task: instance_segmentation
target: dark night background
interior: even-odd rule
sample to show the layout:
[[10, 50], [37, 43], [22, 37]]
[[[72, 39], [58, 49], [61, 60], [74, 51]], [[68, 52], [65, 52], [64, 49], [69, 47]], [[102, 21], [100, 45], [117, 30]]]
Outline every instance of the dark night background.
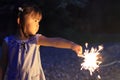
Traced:
[[[14, 30], [12, 21], [13, 19], [13, 10], [16, 4], [22, 1], [32, 1], [37, 3], [41, 6], [43, 13], [43, 19], [41, 23], [40, 24], [40, 28], [39, 33], [41, 33], [46, 36], [51, 37], [62, 37], [80, 44], [84, 47], [85, 42], [88, 42], [90, 46], [89, 45], [89, 50], [91, 46], [95, 47], [102, 44], [104, 48], [101, 54], [103, 61], [101, 65], [100, 66], [99, 74], [100, 74], [102, 78], [101, 80], [120, 80], [120, 27], [119, 29], [120, 23], [120, 0], [0, 0], [0, 44], [2, 43], [2, 39], [6, 36], [11, 34]], [[98, 73], [94, 73], [94, 75], [90, 76], [88, 71], [81, 71], [80, 69], [80, 65], [82, 61], [83, 63], [83, 59], [76, 56], [72, 50], [55, 48], [51, 47], [41, 47], [41, 55], [43, 68], [45, 73], [46, 77], [47, 80], [99, 80], [95, 78]], [[0, 47], [0, 53], [1, 51], [1, 45]]]
[[120, 1], [118, 0], [0, 0], [0, 43], [6, 35], [10, 35], [11, 33], [14, 29], [12, 28], [13, 24], [11, 23], [13, 15], [12, 16], [14, 6], [19, 2], [24, 1], [31, 1], [36, 2], [41, 6], [43, 13], [43, 19], [41, 23], [40, 24], [40, 29], [39, 33], [41, 33], [49, 37], [62, 37], [73, 41], [78, 43], [90, 42], [99, 42], [112, 40], [119, 41], [118, 39], [120, 31], [119, 27], [120, 25]]

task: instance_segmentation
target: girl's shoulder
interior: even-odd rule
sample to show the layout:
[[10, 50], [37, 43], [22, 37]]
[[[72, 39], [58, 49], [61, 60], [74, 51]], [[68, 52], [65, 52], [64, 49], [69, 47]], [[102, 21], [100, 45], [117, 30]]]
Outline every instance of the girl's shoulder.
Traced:
[[8, 36], [7, 35], [4, 39], [5, 42], [8, 43], [11, 41], [14, 41], [15, 39], [16, 38], [12, 35]]
[[34, 41], [35, 39], [35, 41], [38, 40], [39, 37], [43, 35], [41, 34], [37, 34], [35, 35], [30, 38], [26, 40], [21, 40], [15, 37], [17, 36], [13, 35], [10, 35], [5, 37], [4, 40], [6, 43], [10, 43], [13, 42], [11, 43], [15, 42], [19, 43], [24, 42]]
[[36, 34], [35, 37], [38, 42], [40, 36], [42, 36], [42, 34]]
[[36, 34], [35, 37], [39, 37], [43, 35], [41, 34]]

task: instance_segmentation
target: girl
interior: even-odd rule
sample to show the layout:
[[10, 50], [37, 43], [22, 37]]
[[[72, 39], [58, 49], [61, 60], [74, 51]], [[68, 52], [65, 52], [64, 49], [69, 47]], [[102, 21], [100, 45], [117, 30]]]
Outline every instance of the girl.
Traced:
[[41, 34], [36, 34], [39, 28], [39, 22], [41, 21], [42, 17], [42, 13], [40, 9], [35, 5], [27, 4], [23, 4], [23, 5], [18, 7], [18, 13], [16, 22], [17, 22], [18, 29], [16, 34], [15, 35], [7, 36], [4, 40], [2, 47], [2, 59], [1, 64], [3, 75], [5, 80], [45, 80], [45, 78], [42, 67], [41, 62], [40, 55], [40, 51], [39, 47], [42, 46], [50, 46], [58, 48], [62, 48], [71, 49], [77, 53], [77, 54], [82, 55], [82, 48], [81, 46], [77, 44], [72, 42], [65, 39], [59, 38], [50, 38], [46, 37]]

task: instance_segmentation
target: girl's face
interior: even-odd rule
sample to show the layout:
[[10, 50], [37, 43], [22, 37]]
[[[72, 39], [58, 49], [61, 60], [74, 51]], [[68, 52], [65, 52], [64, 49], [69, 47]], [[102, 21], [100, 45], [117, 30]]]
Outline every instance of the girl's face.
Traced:
[[41, 15], [38, 13], [31, 12], [30, 14], [26, 15], [25, 14], [25, 18], [24, 22], [25, 20], [24, 24], [23, 29], [24, 27], [24, 32], [29, 35], [34, 35], [38, 32], [39, 28], [39, 23], [41, 20], [42, 19], [42, 15]]

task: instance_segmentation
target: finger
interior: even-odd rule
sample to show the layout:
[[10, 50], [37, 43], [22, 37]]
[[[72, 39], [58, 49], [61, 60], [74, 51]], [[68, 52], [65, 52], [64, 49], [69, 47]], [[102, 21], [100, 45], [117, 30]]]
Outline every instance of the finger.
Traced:
[[77, 54], [79, 55], [76, 56], [84, 58], [84, 55]]

